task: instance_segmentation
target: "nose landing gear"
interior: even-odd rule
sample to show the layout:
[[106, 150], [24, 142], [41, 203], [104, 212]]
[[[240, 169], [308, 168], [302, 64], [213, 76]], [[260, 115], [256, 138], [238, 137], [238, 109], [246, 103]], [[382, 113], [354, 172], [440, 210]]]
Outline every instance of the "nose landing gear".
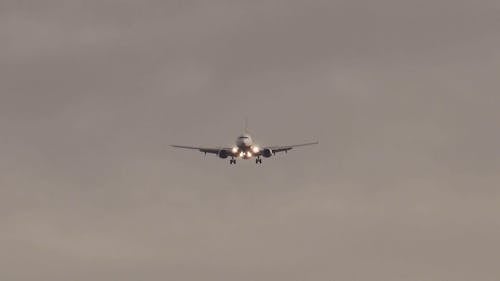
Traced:
[[230, 165], [235, 164], [236, 164], [236, 159], [230, 159]]
[[256, 157], [256, 164], [262, 164], [262, 160], [259, 156], [257, 159]]

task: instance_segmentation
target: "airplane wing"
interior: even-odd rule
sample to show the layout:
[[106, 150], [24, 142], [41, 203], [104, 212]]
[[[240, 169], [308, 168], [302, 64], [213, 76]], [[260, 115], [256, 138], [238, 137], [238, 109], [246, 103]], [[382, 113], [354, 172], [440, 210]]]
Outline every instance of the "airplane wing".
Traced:
[[276, 146], [266, 147], [269, 149], [274, 153], [272, 154], [279, 152], [286, 152], [296, 147], [306, 146], [319, 144], [319, 142], [317, 140], [316, 142], [312, 142], [299, 144], [283, 146]]
[[187, 146], [175, 145], [171, 145], [171, 147], [178, 148], [195, 150], [199, 150], [199, 151], [204, 153], [219, 154], [220, 151], [225, 151], [229, 154], [233, 152], [232, 151], [231, 148], [213, 148], [201, 147]]

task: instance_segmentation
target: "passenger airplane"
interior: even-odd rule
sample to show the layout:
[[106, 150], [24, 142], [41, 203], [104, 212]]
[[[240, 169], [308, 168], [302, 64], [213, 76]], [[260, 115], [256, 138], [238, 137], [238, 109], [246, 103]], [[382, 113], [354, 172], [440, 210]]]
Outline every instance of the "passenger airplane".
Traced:
[[241, 135], [236, 139], [235, 146], [231, 148], [223, 147], [217, 147], [213, 148], [175, 145], [170, 145], [173, 147], [178, 148], [198, 150], [206, 154], [209, 153], [214, 154], [223, 159], [231, 157], [229, 164], [236, 164], [236, 158], [240, 158], [246, 160], [255, 157], [256, 164], [261, 164], [262, 162], [261, 156], [265, 158], [268, 158], [274, 155], [278, 152], [287, 152], [293, 148], [298, 147], [318, 144], [318, 141], [293, 145], [260, 147], [254, 143], [246, 128], [245, 129], [245, 133]]

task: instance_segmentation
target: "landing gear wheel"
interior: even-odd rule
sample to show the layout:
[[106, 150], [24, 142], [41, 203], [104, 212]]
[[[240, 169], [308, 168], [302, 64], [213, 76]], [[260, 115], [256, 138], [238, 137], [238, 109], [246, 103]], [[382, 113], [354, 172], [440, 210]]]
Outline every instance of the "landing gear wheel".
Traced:
[[262, 159], [258, 158], [256, 160], [256, 164], [262, 164]]
[[236, 160], [235, 159], [231, 159], [230, 161], [230, 165], [235, 164], [236, 164]]

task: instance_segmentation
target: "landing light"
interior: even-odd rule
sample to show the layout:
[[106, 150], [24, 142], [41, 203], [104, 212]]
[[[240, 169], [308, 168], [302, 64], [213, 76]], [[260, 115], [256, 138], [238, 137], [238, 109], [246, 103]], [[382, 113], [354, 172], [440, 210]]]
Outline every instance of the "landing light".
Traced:
[[248, 158], [252, 157], [252, 153], [251, 152], [247, 152], [247, 157], [250, 157]]
[[245, 153], [244, 155], [244, 152], [240, 152], [240, 157], [244, 157]]
[[252, 149], [253, 153], [257, 154], [260, 150], [259, 147], [256, 146], [252, 147]]
[[233, 154], [236, 154], [238, 151], [238, 147], [233, 147], [232, 150]]

